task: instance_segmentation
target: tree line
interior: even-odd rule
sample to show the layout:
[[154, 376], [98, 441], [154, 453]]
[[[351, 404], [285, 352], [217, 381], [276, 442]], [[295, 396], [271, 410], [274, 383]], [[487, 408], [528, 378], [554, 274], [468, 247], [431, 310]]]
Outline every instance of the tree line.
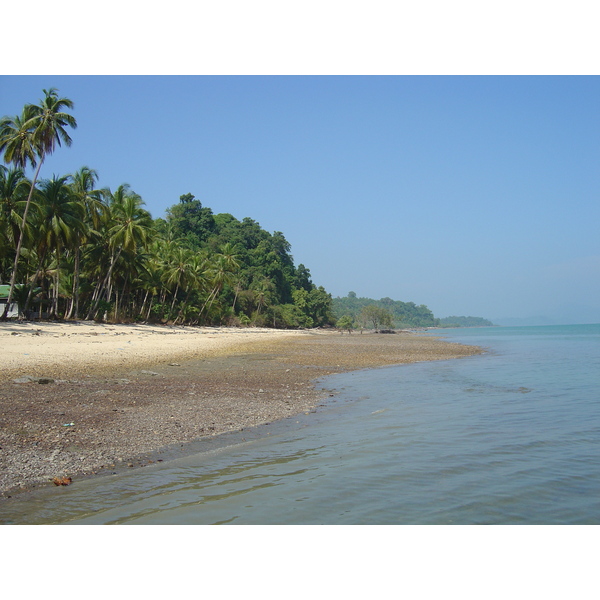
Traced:
[[349, 292], [348, 296], [333, 298], [333, 310], [336, 317], [338, 328], [349, 331], [358, 327], [377, 329], [397, 329], [419, 327], [470, 327], [493, 326], [491, 321], [478, 317], [453, 316], [437, 319], [425, 305], [417, 305], [412, 302], [395, 301], [388, 297], [377, 300], [357, 296], [355, 292]]
[[439, 319], [439, 326], [447, 328], [474, 327], [484, 327], [495, 326], [492, 322], [486, 319], [480, 317], [464, 316], [451, 316]]
[[[39, 177], [44, 159], [62, 145], [71, 146], [70, 130], [77, 128], [71, 99], [60, 97], [55, 89], [46, 90], [38, 104], [27, 104], [20, 115], [0, 119], [0, 148], [4, 163], [0, 165], [0, 282], [10, 282], [9, 299], [0, 318], [6, 319], [10, 303], [16, 301], [21, 315], [60, 319], [89, 319], [129, 322], [138, 321], [183, 324], [257, 325], [290, 328], [334, 325], [331, 295], [311, 281], [310, 271], [303, 265], [294, 266], [290, 245], [281, 232], [268, 233], [249, 217], [240, 221], [229, 214], [214, 214], [189, 192], [166, 211], [166, 218], [153, 219], [142, 199], [126, 182], [114, 189], [99, 187], [99, 173], [85, 165], [74, 173], [45, 179]], [[28, 168], [34, 170], [31, 180], [25, 175]]]
[[333, 310], [337, 319], [346, 316], [352, 319], [356, 325], [366, 327], [370, 324], [373, 329], [384, 328], [393, 328], [397, 329], [417, 327], [435, 327], [439, 322], [425, 305], [417, 305], [412, 302], [396, 301], [386, 297], [379, 300], [363, 297], [357, 297], [356, 292], [349, 292], [348, 296], [333, 298]]

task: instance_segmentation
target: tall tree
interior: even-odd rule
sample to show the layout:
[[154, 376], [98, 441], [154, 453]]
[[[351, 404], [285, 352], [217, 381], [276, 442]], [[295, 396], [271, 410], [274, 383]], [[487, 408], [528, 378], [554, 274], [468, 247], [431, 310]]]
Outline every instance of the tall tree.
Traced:
[[30, 183], [25, 177], [22, 169], [18, 168], [9, 169], [3, 165], [0, 165], [0, 222], [1, 232], [6, 238], [7, 247], [11, 243], [16, 249], [21, 234], [23, 209], [28, 195]]
[[152, 220], [150, 214], [143, 207], [144, 203], [141, 197], [130, 189], [128, 184], [121, 184], [113, 194], [110, 190], [105, 190], [105, 194], [108, 199], [108, 204], [110, 215], [107, 233], [110, 252], [110, 265], [103, 281], [95, 291], [95, 300], [86, 318], [92, 318], [97, 310], [103, 293], [106, 292], [106, 300], [109, 301], [112, 294], [113, 272], [120, 258], [123, 253], [134, 253], [141, 247], [147, 247], [150, 240]]
[[50, 316], [58, 317], [58, 307], [60, 283], [61, 259], [63, 250], [74, 250], [82, 239], [84, 228], [84, 206], [72, 192], [72, 188], [68, 184], [69, 176], [42, 181], [41, 188], [41, 212], [40, 235], [44, 240], [47, 249], [54, 252], [56, 266], [54, 274], [53, 294], [50, 312]]
[[172, 224], [179, 236], [185, 238], [188, 244], [195, 249], [198, 249], [215, 228], [214, 217], [210, 208], [204, 208], [199, 200], [195, 199], [194, 195], [189, 193], [180, 196], [180, 202], [167, 209], [167, 222]]
[[73, 102], [67, 98], [60, 98], [56, 89], [52, 88], [48, 90], [43, 90], [44, 96], [39, 105], [29, 104], [24, 107], [21, 116], [12, 117], [3, 117], [0, 121], [0, 152], [4, 152], [5, 163], [13, 163], [16, 167], [24, 169], [29, 165], [36, 169], [28, 196], [23, 215], [21, 233], [17, 246], [10, 286], [8, 301], [1, 319], [6, 320], [14, 289], [21, 247], [27, 222], [27, 215], [40, 169], [46, 156], [53, 153], [57, 144], [70, 146], [72, 141], [65, 127], [77, 128], [77, 122], [71, 114], [64, 112], [64, 108], [73, 109]]
[[71, 189], [73, 196], [84, 206], [86, 227], [77, 230], [78, 239], [79, 243], [75, 246], [73, 287], [72, 294], [72, 301], [66, 318], [72, 317], [79, 319], [80, 273], [81, 244], [86, 240], [88, 229], [98, 230], [102, 221], [102, 217], [106, 215], [108, 208], [102, 199], [101, 190], [95, 189], [99, 174], [85, 165], [73, 174], [71, 180]]

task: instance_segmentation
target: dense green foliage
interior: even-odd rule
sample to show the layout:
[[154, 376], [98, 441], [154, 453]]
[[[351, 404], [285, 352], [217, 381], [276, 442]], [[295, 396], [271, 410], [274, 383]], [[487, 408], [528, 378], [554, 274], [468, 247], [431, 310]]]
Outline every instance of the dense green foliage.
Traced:
[[[354, 292], [350, 292], [347, 297], [337, 297], [333, 299], [333, 310], [337, 318], [346, 315], [352, 317], [355, 321], [360, 323], [361, 319], [361, 313], [366, 307], [373, 306], [383, 309], [391, 315], [392, 321], [390, 327], [397, 328], [426, 327], [434, 327], [438, 324], [433, 314], [426, 306], [422, 305], [418, 306], [412, 302], [395, 301], [390, 298], [385, 298], [378, 300], [362, 297], [357, 297]], [[384, 327], [387, 325], [380, 325]]]
[[358, 316], [358, 322], [364, 327], [369, 327], [376, 330], [381, 329], [389, 329], [393, 327], [394, 318], [391, 312], [385, 308], [372, 304], [362, 308]]
[[[37, 105], [26, 105], [21, 116], [0, 119], [0, 146], [6, 165], [0, 165], [0, 282], [11, 281], [11, 297], [18, 302], [21, 313], [54, 318], [82, 318], [115, 321], [146, 321], [197, 324], [249, 324], [278, 327], [310, 327], [334, 325], [331, 295], [312, 283], [310, 272], [304, 265], [294, 266], [290, 245], [281, 232], [268, 233], [249, 217], [240, 221], [228, 213], [215, 215], [189, 192], [166, 211], [166, 218], [154, 220], [144, 206], [144, 200], [124, 183], [115, 190], [98, 188], [98, 174], [87, 166], [70, 175], [37, 180], [44, 157], [63, 141], [68, 146], [71, 142], [64, 128], [77, 126], [73, 117], [62, 110], [73, 107], [71, 100], [58, 98], [56, 90], [44, 91], [46, 97]], [[31, 182], [25, 175], [26, 167], [38, 168]]]
[[439, 327], [476, 327], [493, 326], [494, 324], [490, 321], [480, 317], [451, 316], [439, 319]]
[[[357, 296], [355, 292], [349, 292], [348, 296], [333, 298], [333, 310], [337, 319], [344, 317], [344, 327], [338, 324], [339, 328], [348, 329], [351, 323], [353, 327], [361, 326], [375, 329], [388, 327], [398, 329], [420, 327], [468, 327], [493, 326], [492, 322], [479, 317], [457, 317], [435, 318], [432, 312], [424, 305], [418, 306], [411, 302], [395, 301], [389, 298], [377, 300]], [[385, 317], [385, 313], [380, 311], [386, 311], [391, 316], [391, 324]]]

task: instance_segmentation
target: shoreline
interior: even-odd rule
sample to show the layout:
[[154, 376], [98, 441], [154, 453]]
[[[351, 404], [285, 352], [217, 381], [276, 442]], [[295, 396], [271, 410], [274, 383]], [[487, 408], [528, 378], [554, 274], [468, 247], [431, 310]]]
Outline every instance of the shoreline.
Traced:
[[240, 432], [299, 414], [314, 412], [330, 392], [315, 387], [316, 380], [335, 373], [400, 364], [465, 357], [485, 352], [482, 348], [457, 344], [412, 332], [389, 334], [363, 333], [341, 334], [337, 331], [206, 328], [80, 323], [0, 323], [0, 342], [4, 351], [0, 371], [0, 502], [52, 485], [53, 477], [71, 477], [73, 481], [167, 460], [189, 453], [195, 444], [231, 432]]

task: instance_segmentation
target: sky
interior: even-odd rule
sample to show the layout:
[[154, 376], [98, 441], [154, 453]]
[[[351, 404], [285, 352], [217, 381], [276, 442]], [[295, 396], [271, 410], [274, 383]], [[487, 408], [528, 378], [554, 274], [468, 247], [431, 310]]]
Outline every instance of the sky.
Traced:
[[[67, 0], [59, 13], [48, 12], [40, 0], [31, 0], [28, 31], [32, 40], [45, 40], [44, 45], [22, 43], [20, 27], [3, 31], [5, 47], [18, 48], [0, 67], [0, 116], [18, 114], [25, 103], [40, 100], [44, 88], [54, 87], [74, 102], [78, 125], [70, 148], [59, 148], [43, 167], [41, 177], [66, 174], [86, 165], [99, 171], [100, 185], [113, 188], [126, 182], [141, 196], [155, 219], [184, 194], [192, 193], [214, 212], [252, 218], [269, 232], [282, 231], [290, 243], [295, 262], [309, 268], [314, 282], [336, 296], [386, 297], [428, 306], [436, 316], [469, 315], [498, 320], [545, 317], [556, 322], [600, 322], [599, 145], [600, 56], [595, 6], [586, 0], [572, 0], [567, 7], [529, 0], [477, 3], [467, 0], [427, 2], [312, 0], [292, 4], [269, 0], [188, 3], [172, 0], [167, 9], [143, 7], [136, 0], [109, 0], [92, 8]], [[6, 22], [20, 22], [17, 5], [6, 7]]]
[[575, 322], [600, 321], [600, 146], [600, 78], [593, 76], [68, 76], [43, 75], [37, 76], [0, 76], [0, 114], [17, 115], [25, 103], [39, 101], [43, 89], [54, 88], [73, 101], [78, 127], [72, 131], [73, 146], [59, 148], [44, 164], [40, 177], [70, 173], [85, 165], [98, 170], [100, 186], [114, 188], [125, 182], [142, 197], [153, 217], [162, 217], [182, 194], [191, 193], [214, 212], [253, 218], [268, 232], [281, 231], [291, 245], [295, 263], [309, 267], [314, 283], [336, 296], [355, 294], [378, 299], [384, 297], [427, 305], [437, 317], [469, 315], [495, 319], [545, 316]]

